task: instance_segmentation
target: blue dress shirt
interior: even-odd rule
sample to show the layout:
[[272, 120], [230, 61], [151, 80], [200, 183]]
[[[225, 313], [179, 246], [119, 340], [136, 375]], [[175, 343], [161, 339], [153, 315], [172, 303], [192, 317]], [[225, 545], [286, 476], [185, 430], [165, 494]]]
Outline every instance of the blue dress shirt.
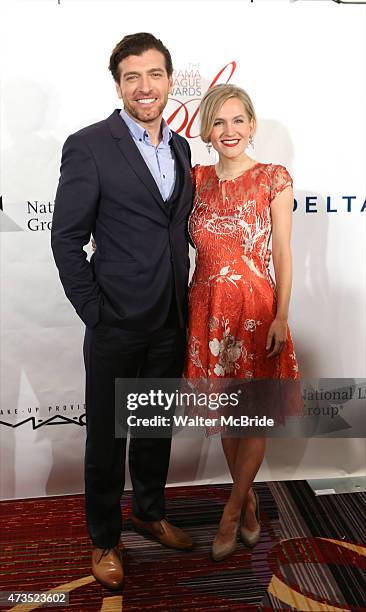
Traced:
[[150, 142], [149, 135], [146, 129], [136, 122], [123, 108], [120, 112], [121, 118], [126, 124], [142, 156], [155, 180], [164, 201], [167, 201], [173, 192], [175, 181], [175, 161], [169, 143], [172, 133], [164, 119], [162, 121], [162, 139], [159, 145], [155, 146]]

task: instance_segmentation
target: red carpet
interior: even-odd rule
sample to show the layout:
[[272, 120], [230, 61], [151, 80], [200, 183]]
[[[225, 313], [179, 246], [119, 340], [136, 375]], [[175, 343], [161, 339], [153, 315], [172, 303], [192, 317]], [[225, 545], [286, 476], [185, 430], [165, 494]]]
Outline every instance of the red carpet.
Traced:
[[[164, 548], [159, 544], [135, 533], [128, 518], [130, 495], [125, 495], [123, 511], [124, 519], [123, 541], [126, 581], [123, 592], [111, 593], [98, 584], [90, 574], [90, 546], [85, 527], [83, 503], [83, 496], [70, 496], [1, 503], [2, 520], [1, 539], [2, 545], [1, 590], [45, 591], [61, 586], [70, 593], [69, 606], [54, 608], [42, 606], [42, 610], [69, 610], [81, 612], [100, 610], [104, 612], [158, 610], [167, 612], [195, 610], [215, 611], [220, 610], [308, 610], [313, 611], [366, 610], [366, 585], [364, 571], [366, 567], [365, 526], [363, 518], [366, 514], [366, 494], [349, 494], [316, 498], [306, 482], [255, 484], [261, 507], [262, 535], [260, 543], [251, 552], [240, 543], [235, 554], [223, 563], [213, 563], [208, 554], [230, 486], [204, 486], [167, 489], [167, 515], [170, 520], [191, 533], [197, 545], [191, 553], [181, 553]], [[0, 608], [4, 610], [31, 611], [36, 607], [7, 605]]]

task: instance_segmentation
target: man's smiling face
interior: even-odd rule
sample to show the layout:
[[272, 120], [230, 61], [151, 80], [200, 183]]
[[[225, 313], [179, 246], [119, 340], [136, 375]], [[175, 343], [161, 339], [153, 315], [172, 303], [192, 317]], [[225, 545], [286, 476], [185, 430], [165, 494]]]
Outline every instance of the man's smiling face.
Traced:
[[161, 117], [168, 100], [168, 96], [171, 90], [172, 82], [172, 78], [168, 76], [166, 68], [164, 55], [159, 51], [155, 49], [150, 49], [139, 55], [131, 55], [123, 59], [119, 64], [120, 74], [120, 79], [116, 86], [118, 96], [123, 99], [124, 107], [128, 114], [142, 124], [147, 126]]

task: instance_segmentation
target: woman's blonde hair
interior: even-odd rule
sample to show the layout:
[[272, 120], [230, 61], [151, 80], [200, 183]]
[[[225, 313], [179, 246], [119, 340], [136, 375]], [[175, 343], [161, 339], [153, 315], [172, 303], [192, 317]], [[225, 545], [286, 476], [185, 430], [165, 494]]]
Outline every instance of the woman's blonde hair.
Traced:
[[245, 90], [237, 86], [230, 84], [219, 84], [212, 87], [207, 91], [202, 99], [200, 106], [200, 135], [202, 140], [206, 143], [210, 141], [210, 137], [214, 124], [215, 119], [220, 109], [225, 102], [232, 98], [238, 98], [243, 104], [249, 119], [254, 121], [254, 130], [256, 125], [256, 117], [253, 104], [249, 96]]

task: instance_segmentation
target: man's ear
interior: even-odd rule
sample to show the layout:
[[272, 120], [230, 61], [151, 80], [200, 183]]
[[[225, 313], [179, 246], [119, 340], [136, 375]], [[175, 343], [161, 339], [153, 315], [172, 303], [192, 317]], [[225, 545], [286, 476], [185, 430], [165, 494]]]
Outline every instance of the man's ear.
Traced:
[[173, 86], [173, 78], [171, 75], [169, 78], [169, 94], [173, 93], [172, 92]]
[[122, 94], [120, 86], [118, 82], [116, 80], [115, 82], [115, 86], [118, 98], [122, 98]]

